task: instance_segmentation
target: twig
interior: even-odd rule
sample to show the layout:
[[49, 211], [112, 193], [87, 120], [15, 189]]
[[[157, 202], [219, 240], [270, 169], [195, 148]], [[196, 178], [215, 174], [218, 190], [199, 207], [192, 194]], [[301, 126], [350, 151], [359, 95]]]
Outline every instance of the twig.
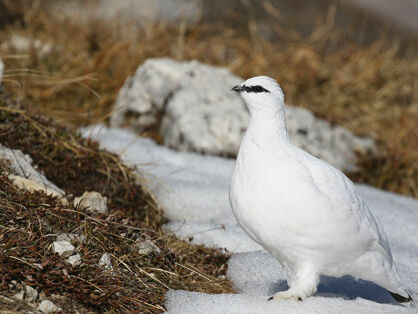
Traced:
[[42, 270], [42, 267], [38, 266], [37, 266], [26, 261], [20, 258], [13, 256], [8, 256], [9, 258], [17, 260], [29, 266], [39, 270]]
[[104, 290], [103, 290], [99, 287], [96, 285], [92, 283], [87, 280], [75, 275], [70, 275], [70, 276], [81, 280], [91, 285], [97, 289], [101, 292], [104, 292]]

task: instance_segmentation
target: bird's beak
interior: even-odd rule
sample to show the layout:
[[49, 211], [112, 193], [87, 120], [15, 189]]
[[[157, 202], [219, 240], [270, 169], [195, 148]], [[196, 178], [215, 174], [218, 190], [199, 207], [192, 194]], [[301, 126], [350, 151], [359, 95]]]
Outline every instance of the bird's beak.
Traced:
[[242, 90], [241, 86], [237, 85], [235, 86], [230, 90], [237, 92], [238, 93], [240, 93]]

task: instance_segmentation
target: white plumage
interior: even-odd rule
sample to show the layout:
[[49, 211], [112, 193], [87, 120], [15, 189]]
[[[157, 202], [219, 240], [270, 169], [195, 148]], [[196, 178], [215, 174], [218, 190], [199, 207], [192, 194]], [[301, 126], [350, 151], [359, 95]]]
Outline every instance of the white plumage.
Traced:
[[273, 299], [291, 299], [302, 300], [316, 293], [320, 274], [337, 277], [348, 275], [372, 281], [388, 290], [396, 300], [403, 302], [412, 301], [410, 295], [402, 285], [394, 265], [387, 239], [380, 224], [365, 202], [361, 199], [353, 183], [341, 172], [325, 162], [292, 145], [288, 138], [285, 119], [283, 92], [277, 82], [268, 77], [262, 76], [249, 79], [232, 89], [241, 94], [251, 114], [249, 126], [241, 144], [234, 172], [231, 179], [229, 193], [231, 206], [236, 219], [245, 231], [277, 259], [286, 271], [289, 289], [274, 295]]

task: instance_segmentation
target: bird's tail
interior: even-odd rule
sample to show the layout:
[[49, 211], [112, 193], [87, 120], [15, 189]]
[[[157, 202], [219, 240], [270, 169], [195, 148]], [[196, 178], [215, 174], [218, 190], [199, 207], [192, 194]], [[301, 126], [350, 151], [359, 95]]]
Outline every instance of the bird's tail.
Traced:
[[409, 296], [407, 297], [405, 297], [399, 294], [391, 292], [392, 291], [387, 290], [396, 301], [400, 303], [406, 303], [413, 302], [413, 300], [410, 294], [407, 292], [405, 293]]

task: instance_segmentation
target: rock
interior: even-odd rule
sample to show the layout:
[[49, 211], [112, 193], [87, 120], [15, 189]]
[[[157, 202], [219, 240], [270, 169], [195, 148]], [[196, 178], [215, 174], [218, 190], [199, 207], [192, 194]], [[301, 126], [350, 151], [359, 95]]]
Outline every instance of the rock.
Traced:
[[78, 239], [79, 237], [78, 235], [71, 233], [62, 233], [57, 236], [56, 241], [66, 241], [70, 242], [75, 239]]
[[70, 256], [67, 260], [68, 262], [74, 266], [76, 266], [80, 264], [81, 262], [81, 257], [77, 252], [77, 254]]
[[55, 304], [48, 300], [43, 300], [38, 307], [38, 310], [42, 312], [43, 313], [56, 313], [54, 312], [62, 311], [63, 310], [55, 305]]
[[154, 253], [158, 254], [157, 255], [161, 253], [161, 249], [153, 242], [150, 240], [145, 240], [135, 243], [135, 245], [138, 251], [138, 254], [143, 255], [147, 255], [154, 252]]
[[287, 106], [286, 113], [287, 126], [289, 131], [289, 135], [293, 142], [299, 147], [322, 159], [327, 161], [339, 169], [351, 171], [356, 169], [355, 165], [357, 158], [356, 153], [366, 153], [369, 151], [375, 151], [374, 141], [370, 138], [360, 137], [356, 136], [349, 130], [339, 126], [333, 126], [325, 120], [316, 118], [311, 112], [303, 108]]
[[26, 285], [25, 288], [25, 299], [30, 302], [34, 301], [38, 298], [38, 294], [37, 290], [32, 287], [28, 285]]
[[20, 189], [22, 189], [26, 190], [30, 192], [41, 191], [48, 195], [55, 197], [61, 200], [61, 202], [64, 206], [68, 206], [69, 204], [68, 200], [60, 193], [57, 191], [39, 183], [22, 177], [11, 174], [8, 174], [8, 179], [12, 181], [14, 185]]
[[57, 236], [56, 241], [62, 241], [62, 240], [66, 241], [71, 242], [74, 240], [81, 242], [84, 241], [85, 237], [86, 236], [72, 233], [62, 233]]
[[[139, 132], [150, 126], [151, 121], [157, 121], [157, 117], [164, 113], [160, 130], [163, 136], [164, 144], [182, 150], [188, 150], [212, 154], [229, 155], [236, 154], [242, 134], [247, 125], [249, 117], [244, 105], [240, 98], [231, 92], [230, 88], [242, 80], [238, 77], [233, 75], [225, 69], [206, 65], [194, 61], [182, 63], [165, 58], [163, 59], [149, 59], [139, 68], [134, 76], [127, 79], [119, 94], [115, 103], [115, 111], [111, 118], [111, 126], [125, 126]], [[145, 125], [142, 120], [148, 121]]]
[[25, 154], [20, 150], [9, 149], [0, 144], [0, 158], [9, 161], [9, 179], [18, 187], [30, 191], [30, 192], [39, 190], [43, 191], [47, 194], [55, 196], [61, 199], [65, 203], [69, 203], [63, 197], [66, 193], [50, 181], [32, 165], [33, 160], [29, 155]]
[[21, 290], [21, 291], [17, 293], [12, 296], [12, 299], [14, 299], [18, 301], [22, 301], [24, 298], [24, 290]]
[[99, 261], [99, 265], [104, 267], [106, 269], [111, 269], [113, 268], [110, 257], [107, 253], [104, 253], [100, 259]]
[[57, 187], [56, 185], [51, 182], [32, 165], [33, 161], [29, 155], [25, 154], [20, 150], [10, 149], [0, 144], [0, 158], [8, 160], [10, 164], [10, 173], [27, 179], [41, 184], [51, 189], [56, 191], [61, 194], [65, 194], [65, 192]]
[[76, 197], [74, 200], [74, 207], [79, 208], [85, 209], [90, 212], [97, 212], [102, 214], [106, 214], [107, 212], [107, 198], [102, 196], [100, 193], [93, 191], [91, 192], [85, 191], [81, 197]]
[[[114, 106], [114, 112], [111, 118], [111, 126], [126, 127], [140, 133], [151, 126], [159, 127], [164, 144], [179, 150], [227, 156], [236, 156], [242, 136], [248, 124], [249, 115], [241, 98], [229, 89], [243, 80], [231, 73], [227, 69], [206, 65], [196, 61], [179, 62], [166, 58], [160, 59], [149, 59], [138, 68], [134, 76], [128, 78], [120, 91]], [[355, 136], [351, 131], [338, 126], [334, 127], [324, 120], [316, 118], [313, 114], [305, 109], [287, 105], [286, 112], [289, 134], [294, 143], [343, 170], [355, 170], [356, 152], [364, 152], [375, 149], [373, 139]]]
[[57, 241], [53, 242], [53, 244], [54, 252], [58, 253], [61, 256], [65, 258], [66, 258], [72, 255], [74, 251], [75, 248], [74, 247], [70, 242], [63, 240], [61, 241]]

